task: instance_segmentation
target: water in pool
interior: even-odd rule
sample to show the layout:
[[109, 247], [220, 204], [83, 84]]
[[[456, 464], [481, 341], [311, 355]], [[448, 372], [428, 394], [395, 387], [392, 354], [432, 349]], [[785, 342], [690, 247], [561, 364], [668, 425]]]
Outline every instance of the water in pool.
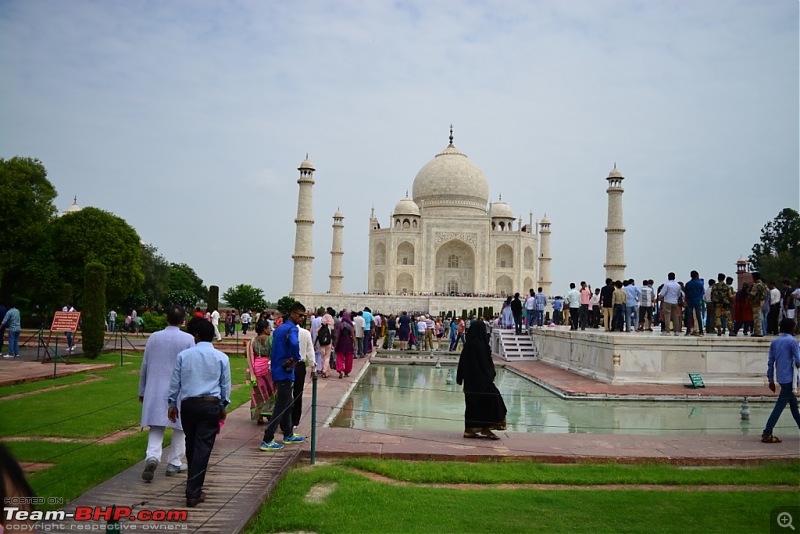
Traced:
[[[773, 407], [773, 403], [750, 403], [751, 412], [750, 421], [741, 421], [741, 398], [726, 402], [656, 401], [564, 400], [509, 370], [497, 368], [496, 385], [502, 394], [508, 410], [507, 423], [509, 432], [678, 435], [683, 434], [760, 434]], [[461, 387], [455, 383], [455, 367], [448, 366], [392, 365], [373, 364], [368, 368], [334, 420], [331, 426], [370, 429], [463, 430], [464, 399]], [[794, 422], [787, 407], [775, 431], [778, 435], [794, 429]], [[448, 372], [453, 382], [448, 384]]]

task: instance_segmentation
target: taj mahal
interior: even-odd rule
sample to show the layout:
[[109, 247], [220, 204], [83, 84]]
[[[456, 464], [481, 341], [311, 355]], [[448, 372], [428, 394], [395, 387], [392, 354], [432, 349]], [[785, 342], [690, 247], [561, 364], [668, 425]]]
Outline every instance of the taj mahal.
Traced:
[[338, 209], [334, 214], [329, 293], [314, 293], [311, 288], [314, 257], [312, 247], [314, 165], [307, 158], [299, 165], [299, 188], [295, 243], [292, 297], [311, 307], [328, 306], [351, 309], [366, 306], [385, 313], [397, 313], [405, 310], [438, 312], [499, 305], [498, 298], [540, 286], [547, 295], [551, 289], [550, 222], [546, 217], [534, 225], [532, 211], [526, 224], [501, 197], [490, 203], [489, 181], [480, 168], [455, 147], [452, 126], [448, 145], [420, 169], [413, 181], [411, 198], [407, 194], [395, 206], [387, 226], [382, 227], [373, 209], [369, 219], [369, 255], [367, 292], [362, 294], [342, 294], [342, 271], [344, 216]]

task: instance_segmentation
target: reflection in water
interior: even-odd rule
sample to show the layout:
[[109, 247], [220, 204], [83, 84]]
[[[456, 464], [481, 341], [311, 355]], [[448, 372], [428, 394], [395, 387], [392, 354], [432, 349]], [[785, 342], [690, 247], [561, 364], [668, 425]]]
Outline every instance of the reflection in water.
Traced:
[[[548, 433], [638, 434], [759, 434], [772, 409], [773, 403], [752, 403], [750, 421], [742, 421], [740, 417], [741, 398], [723, 402], [580, 400], [564, 400], [510, 371], [498, 367], [496, 382], [508, 409], [507, 423], [509, 432]], [[343, 406], [332, 426], [369, 429], [463, 430], [464, 397], [460, 386], [446, 383], [448, 367], [372, 364]], [[793, 428], [791, 417], [784, 414], [775, 433]]]

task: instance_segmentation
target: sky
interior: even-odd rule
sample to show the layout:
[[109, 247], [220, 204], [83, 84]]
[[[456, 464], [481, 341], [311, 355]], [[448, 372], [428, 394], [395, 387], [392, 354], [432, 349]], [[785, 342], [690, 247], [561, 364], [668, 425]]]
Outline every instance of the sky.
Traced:
[[626, 277], [664, 281], [669, 270], [685, 280], [694, 268], [705, 278], [735, 271], [735, 262], [759, 241], [762, 227], [785, 208], [800, 205], [798, 2], [794, 0], [613, 1], [609, 0], [272, 1], [0, 0], [0, 157], [35, 157], [43, 162], [58, 192], [57, 209], [66, 210], [77, 194], [78, 205], [101, 208], [123, 218], [170, 262], [190, 264], [206, 284], [225, 290], [241, 283], [259, 287], [272, 302], [291, 291], [299, 164], [308, 156], [314, 165], [314, 291], [328, 291], [333, 214], [339, 208], [344, 216], [344, 291], [366, 292], [368, 233], [371, 208], [385, 228], [395, 204], [410, 190], [417, 172], [447, 145], [452, 123], [456, 146], [487, 175], [492, 202], [501, 195], [519, 218], [550, 219], [553, 293], [565, 293], [570, 282], [603, 283], [607, 213], [606, 177], [615, 164], [623, 174]]

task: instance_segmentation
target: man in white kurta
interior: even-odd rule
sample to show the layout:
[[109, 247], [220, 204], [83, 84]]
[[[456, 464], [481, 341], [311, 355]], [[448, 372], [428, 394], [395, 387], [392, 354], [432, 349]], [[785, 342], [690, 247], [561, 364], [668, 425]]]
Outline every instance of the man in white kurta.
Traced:
[[147, 481], [152, 481], [157, 464], [161, 461], [164, 432], [167, 426], [173, 428], [172, 444], [168, 453], [166, 474], [169, 476], [188, 471], [182, 460], [185, 454], [185, 437], [180, 420], [174, 423], [167, 418], [169, 385], [178, 354], [182, 351], [195, 345], [193, 336], [178, 329], [184, 320], [185, 312], [182, 307], [174, 306], [167, 311], [167, 319], [169, 326], [163, 330], [152, 334], [146, 344], [140, 375], [139, 390], [139, 400], [143, 403], [142, 412], [141, 427], [150, 426], [146, 456], [146, 463], [142, 478]]
[[222, 336], [220, 335], [219, 326], [220, 315], [218, 310], [215, 309], [211, 314], [211, 322], [214, 328], [215, 337], [217, 341], [222, 341]]

